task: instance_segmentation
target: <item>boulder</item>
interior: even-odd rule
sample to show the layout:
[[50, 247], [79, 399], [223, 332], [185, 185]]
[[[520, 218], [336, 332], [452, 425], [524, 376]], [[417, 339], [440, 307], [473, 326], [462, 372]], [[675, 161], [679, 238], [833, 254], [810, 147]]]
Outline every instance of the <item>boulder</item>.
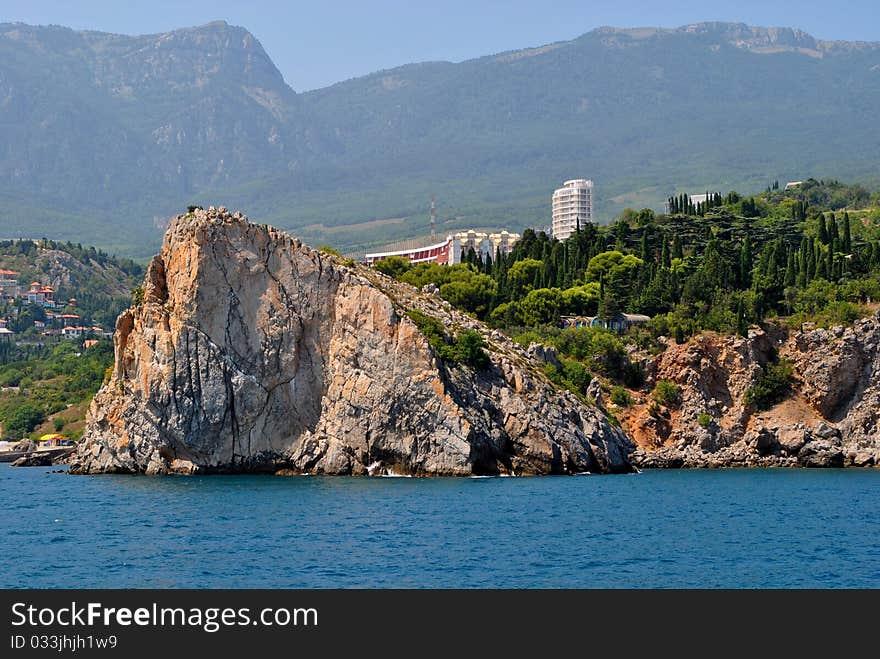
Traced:
[[844, 466], [844, 453], [841, 448], [830, 441], [822, 439], [816, 439], [806, 443], [798, 453], [797, 457], [799, 466], [810, 467], [823, 467], [827, 468], [832, 467], [836, 468]]
[[779, 447], [789, 455], [796, 455], [808, 440], [808, 434], [805, 428], [801, 424], [790, 426], [784, 426], [777, 431], [776, 437]]
[[53, 456], [51, 453], [43, 452], [32, 452], [17, 459], [11, 463], [11, 466], [16, 467], [30, 467], [49, 466], [53, 464]]

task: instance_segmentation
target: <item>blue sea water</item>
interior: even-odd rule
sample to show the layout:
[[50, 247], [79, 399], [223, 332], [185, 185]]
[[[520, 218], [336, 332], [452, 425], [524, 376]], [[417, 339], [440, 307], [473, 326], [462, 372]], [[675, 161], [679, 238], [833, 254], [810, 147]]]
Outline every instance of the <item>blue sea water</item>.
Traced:
[[3, 553], [2, 587], [220, 588], [428, 587], [432, 588], [685, 587], [880, 587], [880, 471], [840, 470], [649, 471], [638, 475], [517, 478], [441, 479], [240, 476], [182, 477], [72, 476], [42, 468], [15, 468], [0, 464], [0, 549]]

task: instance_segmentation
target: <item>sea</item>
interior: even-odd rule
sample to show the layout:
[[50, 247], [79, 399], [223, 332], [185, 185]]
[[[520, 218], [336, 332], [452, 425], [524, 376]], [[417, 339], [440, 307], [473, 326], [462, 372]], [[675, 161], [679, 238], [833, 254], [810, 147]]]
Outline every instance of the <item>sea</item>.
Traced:
[[15, 468], [0, 463], [0, 586], [7, 588], [814, 588], [880, 588], [880, 470], [715, 470], [649, 471], [634, 475], [507, 478], [427, 478], [231, 476], [179, 477], [115, 476], [75, 476], [45, 468]]

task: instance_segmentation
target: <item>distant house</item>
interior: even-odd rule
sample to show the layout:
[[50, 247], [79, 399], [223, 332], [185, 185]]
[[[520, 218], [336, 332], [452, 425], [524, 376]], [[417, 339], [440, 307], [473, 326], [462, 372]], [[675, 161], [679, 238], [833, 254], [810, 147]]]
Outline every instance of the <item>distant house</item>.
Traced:
[[19, 296], [19, 288], [18, 277], [20, 273], [10, 270], [0, 269], [0, 297], [15, 298]]
[[784, 190], [789, 190], [801, 186], [803, 182], [801, 181], [793, 181], [785, 184]]
[[634, 326], [646, 324], [650, 321], [650, 317], [645, 315], [620, 313], [607, 320], [602, 319], [596, 316], [563, 316], [560, 321], [563, 328], [599, 327], [618, 332], [623, 332]]
[[81, 322], [81, 318], [78, 314], [64, 313], [59, 314], [47, 314], [50, 318], [63, 326], [75, 326]]
[[20, 294], [28, 303], [41, 306], [48, 308], [53, 308], [57, 305], [54, 300], [55, 289], [50, 286], [44, 286], [38, 282], [32, 282], [28, 290]]
[[99, 340], [95, 339], [88, 339], [83, 342], [83, 349], [86, 350], [94, 346], [99, 344]]
[[61, 331], [62, 335], [69, 338], [74, 338], [81, 337], [87, 334], [92, 334], [105, 335], [103, 328], [96, 326], [73, 326], [67, 325]]
[[5, 327], [0, 327], [0, 340], [6, 341], [10, 341], [15, 332]]

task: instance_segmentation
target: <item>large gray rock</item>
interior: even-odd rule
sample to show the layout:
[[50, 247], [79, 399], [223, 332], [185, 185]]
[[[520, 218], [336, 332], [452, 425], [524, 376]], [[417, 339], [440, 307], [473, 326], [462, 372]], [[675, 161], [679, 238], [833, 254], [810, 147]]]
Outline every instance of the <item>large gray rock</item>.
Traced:
[[[350, 267], [340, 258], [313, 251], [280, 231], [248, 222], [242, 215], [208, 209], [177, 217], [168, 228], [161, 253], [148, 266], [143, 302], [121, 314], [116, 324], [114, 373], [91, 403], [83, 442], [70, 469], [75, 473], [122, 472], [173, 473], [252, 472], [355, 474], [394, 472], [419, 475], [522, 474], [629, 471], [630, 440], [600, 410], [553, 386], [521, 348], [436, 298], [363, 267]], [[442, 362], [407, 312], [415, 309], [439, 321], [450, 334], [469, 328], [480, 333], [488, 344], [491, 364], [485, 371]]]
[[45, 452], [31, 452], [17, 459], [11, 463], [11, 467], [24, 467], [49, 466], [53, 464], [53, 455]]
[[820, 439], [816, 439], [805, 444], [798, 454], [797, 458], [800, 465], [806, 467], [844, 467], [844, 453], [839, 444], [836, 445], [831, 441]]

